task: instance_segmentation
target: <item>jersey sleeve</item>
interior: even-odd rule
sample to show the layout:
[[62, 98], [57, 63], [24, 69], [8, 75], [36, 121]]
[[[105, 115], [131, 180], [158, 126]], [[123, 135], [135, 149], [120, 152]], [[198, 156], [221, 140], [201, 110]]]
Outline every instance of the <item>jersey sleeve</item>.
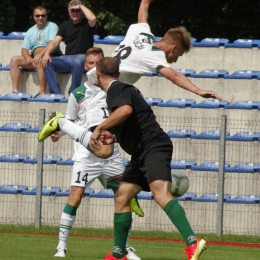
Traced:
[[161, 67], [165, 67], [167, 68], [171, 66], [167, 63], [167, 61], [165, 55], [165, 53], [157, 48], [154, 48], [157, 50], [152, 50], [148, 52], [147, 53], [144, 57], [142, 61], [142, 65], [148, 70], [154, 73], [158, 73], [158, 69]]
[[86, 75], [88, 79], [89, 85], [93, 85], [97, 80], [96, 71], [96, 67], [93, 68], [89, 71], [86, 73]]
[[73, 121], [75, 121], [77, 119], [78, 115], [78, 108], [77, 101], [74, 95], [72, 94], [70, 94], [67, 107], [65, 117], [70, 120]]
[[138, 23], [136, 24], [132, 24], [129, 28], [126, 34], [125, 38], [134, 38], [136, 37], [141, 33], [151, 34], [152, 35], [150, 28], [150, 26], [146, 23]]

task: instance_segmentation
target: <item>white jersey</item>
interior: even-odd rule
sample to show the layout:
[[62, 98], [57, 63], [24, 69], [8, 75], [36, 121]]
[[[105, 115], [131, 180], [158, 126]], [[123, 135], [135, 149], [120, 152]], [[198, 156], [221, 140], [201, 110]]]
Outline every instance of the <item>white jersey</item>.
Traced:
[[[106, 94], [100, 87], [93, 85], [89, 86], [85, 83], [84, 83], [73, 91], [70, 95], [69, 98], [65, 117], [68, 119], [74, 121], [78, 125], [84, 128], [88, 129], [93, 126], [95, 126], [103, 122], [109, 115], [107, 109], [106, 98]], [[100, 161], [104, 160], [95, 156], [91, 153], [82, 145], [78, 142], [74, 142], [74, 154], [72, 159], [75, 161], [80, 161], [83, 159], [87, 159], [95, 161]], [[114, 151], [113, 155], [109, 158], [105, 160], [108, 160], [115, 157], [120, 156], [120, 153], [118, 144], [114, 144]]]
[[[130, 84], [133, 84], [139, 80], [141, 76], [145, 75], [145, 73], [158, 73], [158, 69], [161, 67], [171, 67], [167, 62], [165, 54], [162, 50], [153, 45], [155, 38], [150, 29], [149, 25], [145, 23], [138, 23], [130, 26], [128, 30], [125, 38], [116, 49], [112, 55], [120, 64], [120, 75], [119, 80], [123, 81]], [[94, 83], [96, 80], [96, 72], [95, 68], [86, 73], [89, 81], [89, 82]]]

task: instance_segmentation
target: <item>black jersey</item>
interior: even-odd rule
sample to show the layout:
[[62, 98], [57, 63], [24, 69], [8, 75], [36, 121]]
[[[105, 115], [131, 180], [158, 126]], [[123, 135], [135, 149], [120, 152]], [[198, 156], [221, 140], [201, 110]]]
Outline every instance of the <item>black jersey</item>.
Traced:
[[144, 99], [141, 93], [137, 88], [133, 86], [119, 81], [116, 81], [112, 83], [107, 92], [107, 101], [108, 109], [113, 112], [116, 108], [124, 105], [128, 105], [133, 108], [133, 112], [125, 121], [118, 125], [108, 130], [115, 134], [118, 142], [124, 151], [131, 155], [137, 155], [141, 154], [149, 148], [155, 145], [159, 145], [162, 140], [169, 139], [166, 133], [162, 130], [160, 126], [156, 120], [155, 116], [151, 108]]

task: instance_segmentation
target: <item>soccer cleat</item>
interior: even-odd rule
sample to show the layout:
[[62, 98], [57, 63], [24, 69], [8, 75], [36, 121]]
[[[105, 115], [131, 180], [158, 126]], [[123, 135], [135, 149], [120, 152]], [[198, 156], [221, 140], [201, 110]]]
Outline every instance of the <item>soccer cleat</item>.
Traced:
[[126, 256], [122, 258], [116, 258], [110, 253], [108, 253], [106, 257], [107, 258], [102, 259], [105, 260], [127, 260]]
[[135, 197], [134, 197], [130, 200], [130, 204], [132, 211], [136, 213], [136, 215], [141, 216], [139, 217], [144, 217], [144, 213], [138, 202], [136, 195]]
[[54, 256], [55, 257], [66, 257], [66, 249], [64, 249], [58, 248]]
[[62, 113], [58, 112], [54, 112], [51, 116], [50, 118], [47, 122], [42, 128], [39, 132], [38, 137], [38, 141], [41, 142], [42, 142], [53, 133], [57, 131], [59, 131], [58, 119], [61, 118], [65, 117], [64, 116]]
[[198, 237], [197, 236], [197, 242], [195, 244], [188, 246], [184, 251], [184, 253], [187, 257], [188, 255], [188, 260], [195, 260], [199, 259], [199, 258], [201, 254], [206, 248], [206, 241]]
[[128, 247], [130, 246], [126, 247], [126, 251], [127, 255], [126, 254], [127, 260], [141, 260], [141, 258], [137, 256], [134, 252], [137, 251], [132, 247]]

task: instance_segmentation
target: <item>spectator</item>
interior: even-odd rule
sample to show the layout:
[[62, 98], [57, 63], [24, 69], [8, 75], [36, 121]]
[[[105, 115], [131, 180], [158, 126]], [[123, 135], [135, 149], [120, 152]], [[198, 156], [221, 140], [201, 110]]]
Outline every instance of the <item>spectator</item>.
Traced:
[[[56, 76], [56, 72], [65, 73], [72, 73], [72, 82], [69, 90], [69, 94], [81, 84], [82, 76], [84, 72], [85, 54], [87, 50], [93, 46], [93, 28], [96, 23], [96, 17], [91, 10], [84, 6], [80, 0], [73, 0], [69, 2], [68, 8], [70, 19], [62, 23], [54, 40], [47, 46], [46, 51], [42, 59], [42, 64], [44, 68], [44, 72], [49, 86], [50, 93], [62, 94]], [[60, 43], [63, 40], [66, 46], [65, 53], [66, 54], [59, 57], [55, 57], [51, 58], [50, 55]]]
[[[35, 97], [40, 94], [46, 93], [46, 80], [41, 63], [41, 57], [43, 56], [45, 48], [49, 42], [53, 40], [58, 30], [58, 27], [55, 23], [47, 21], [47, 9], [41, 6], [36, 6], [38, 7], [34, 8], [33, 15], [36, 24], [27, 31], [24, 40], [22, 47], [21, 56], [15, 56], [11, 58], [10, 65], [10, 73], [12, 82], [13, 92], [18, 93], [19, 91], [19, 85], [21, 74], [20, 67], [26, 69], [34, 69], [36, 68], [38, 76], [40, 88], [39, 93]], [[57, 55], [61, 53], [57, 44], [57, 49], [53, 52], [53, 56], [55, 54]]]

